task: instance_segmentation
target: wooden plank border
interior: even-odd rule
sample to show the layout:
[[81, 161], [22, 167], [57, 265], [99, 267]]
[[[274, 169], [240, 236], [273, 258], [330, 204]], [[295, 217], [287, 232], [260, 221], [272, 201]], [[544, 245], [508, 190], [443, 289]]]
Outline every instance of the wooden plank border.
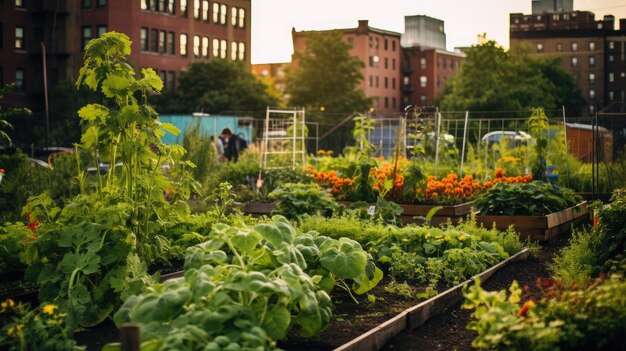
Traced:
[[475, 277], [479, 279], [483, 282], [493, 275], [494, 273], [513, 261], [523, 260], [527, 259], [530, 253], [528, 248], [521, 249], [521, 251], [462, 283], [455, 286], [439, 294], [434, 297], [407, 309], [387, 321], [356, 338], [334, 349], [336, 351], [375, 351], [381, 349], [387, 341], [398, 334], [405, 329], [414, 329], [422, 325], [429, 319], [443, 312], [452, 306], [462, 298], [462, 288], [474, 282]]

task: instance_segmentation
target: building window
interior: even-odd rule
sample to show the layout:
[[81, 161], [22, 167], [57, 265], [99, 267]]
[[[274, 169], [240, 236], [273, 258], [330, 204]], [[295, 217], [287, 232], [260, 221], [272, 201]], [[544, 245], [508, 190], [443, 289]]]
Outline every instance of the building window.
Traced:
[[387, 51], [388, 49], [388, 40], [386, 37], [384, 40], [384, 50]]
[[164, 30], [160, 30], [162, 31], [159, 31], [158, 44], [158, 51], [161, 53], [165, 53], [166, 51], [165, 38], [166, 40], [166, 33]]
[[231, 41], [231, 60], [236, 61], [237, 59], [237, 51], [238, 47], [237, 42], [233, 41], [232, 43]]
[[379, 76], [375, 76], [375, 87], [378, 88], [379, 86]]
[[175, 91], [176, 75], [174, 71], [169, 71], [168, 73], [167, 82], [168, 84], [167, 89], [171, 91]]
[[[86, 9], [91, 8], [92, 6], [92, 0], [82, 0], [81, 3], [81, 8]], [[18, 2], [22, 3], [21, 7], [23, 7], [23, 0]], [[16, 1], [16, 5], [17, 7], [17, 3], [18, 1]]]
[[207, 58], [208, 58], [209, 54], [209, 38], [207, 37], [203, 37], [202, 40], [202, 57]]
[[370, 67], [378, 67], [379, 61], [379, 57], [375, 55], [369, 57], [369, 63]]
[[[220, 24], [226, 24], [227, 22], [227, 6], [224, 4], [220, 4]], [[225, 59], [225, 56], [224, 57]]]
[[105, 33], [107, 32], [107, 26], [105, 25], [98, 25], [97, 28], [97, 36], [100, 37]]
[[371, 37], [369, 37], [369, 47], [372, 48], [373, 48], [373, 38]]
[[595, 105], [591, 105], [590, 104], [589, 109], [591, 115], [595, 114]]
[[200, 55], [200, 38], [198, 35], [194, 35], [193, 40], [193, 53], [194, 57], [199, 57]]
[[589, 98], [591, 99], [595, 99], [596, 93], [595, 94], [595, 89], [589, 89]]
[[227, 57], [227, 41], [225, 40], [220, 40], [220, 57], [224, 59]]
[[387, 89], [388, 89], [388, 77], [385, 77], [384, 80], [384, 88]]
[[219, 3], [214, 2], [213, 5], [213, 21], [214, 23], [218, 23], [219, 21], [219, 11], [220, 7]]
[[90, 26], [84, 26], [82, 29], [82, 36], [81, 45], [81, 49], [84, 49], [89, 41], [91, 40], [92, 36], [92, 31]]
[[392, 70], [396, 70], [396, 62], [395, 58], [393, 59], [392, 60]]
[[394, 89], [395, 91], [396, 87], [396, 78], [392, 78], [392, 89]]
[[403, 79], [403, 84], [404, 86], [408, 86], [410, 82], [409, 76], [404, 76]]
[[426, 69], [426, 66], [427, 62], [426, 58], [420, 58], [420, 68], [422, 69]]
[[591, 41], [590, 43], [589, 41], [589, 49], [590, 51], [594, 51], [595, 49], [595, 42]]
[[384, 68], [387, 69], [388, 69], [388, 58], [384, 58]]
[[245, 28], [245, 9], [241, 8], [239, 8], [239, 18], [238, 16], [239, 26], [241, 28]]
[[202, 3], [202, 20], [207, 21], [209, 21], [209, 1], [207, 0], [203, 0]]
[[614, 82], [614, 74], [613, 72], [609, 72], [608, 78], [609, 82]]
[[396, 109], [396, 104], [397, 106], [396, 102], [396, 98], [394, 96], [392, 99], [392, 108], [395, 109]]
[[571, 66], [573, 67], [577, 67], [578, 60], [577, 57], [572, 57], [571, 60]]
[[180, 8], [181, 16], [183, 17], [187, 17], [188, 15], [188, 5], [187, 0], [179, 0], [180, 2]]
[[238, 12], [236, 7], [231, 7], [231, 25], [234, 27], [236, 27], [238, 22], [237, 18]]
[[595, 74], [593, 73], [589, 73], [589, 84], [595, 84]]
[[394, 40], [392, 40], [392, 51], [396, 51], [396, 41]]
[[427, 87], [427, 77], [423, 75], [421, 76], [420, 77], [420, 87], [424, 88]]
[[168, 0], [167, 9], [168, 13], [173, 14], [175, 14], [175, 0]]
[[105, 7], [107, 6], [107, 2], [109, 1], [106, 0], [97, 0], [97, 7]]
[[426, 106], [427, 102], [427, 97], [425, 95], [421, 95], [420, 98], [420, 105], [422, 106]]
[[610, 62], [614, 62], [614, 56], [612, 55], [608, 55], [608, 61]]
[[26, 49], [25, 48], [25, 41], [24, 36], [25, 38], [24, 31], [24, 27], [20, 26], [16, 26], [15, 29], [15, 49], [22, 50]]
[[150, 43], [150, 51], [153, 52], [158, 52], [158, 30], [156, 29], [151, 29], [150, 32], [150, 39], [149, 37]]
[[370, 75], [369, 78], [369, 87], [373, 87], [373, 76]]
[[143, 51], [148, 51], [148, 28], [144, 27], [143, 26], [140, 30], [140, 50]]
[[608, 94], [609, 100], [612, 101], [614, 100], [614, 93], [613, 91], [609, 91]]
[[557, 43], [556, 46], [556, 51], [558, 52], [562, 52], [562, 45], [561, 43]]
[[543, 53], [543, 44], [541, 43], [537, 43], [536, 48], [537, 52], [541, 53], [542, 51]]
[[595, 67], [595, 57], [593, 56], [589, 56], [589, 67]]
[[610, 50], [614, 49], [614, 43], [613, 41], [609, 41], [608, 45]]
[[179, 45], [179, 51], [181, 56], [187, 56], [187, 34], [180, 34]]
[[193, 18], [195, 19], [199, 19], [200, 13], [200, 9], [201, 3], [200, 5], [200, 0], [194, 0]]
[[384, 106], [386, 109], [389, 108], [389, 102], [388, 97], [385, 97], [384, 100]]
[[245, 61], [245, 43], [241, 42], [237, 45], [239, 45], [238, 57], [240, 61]]
[[24, 92], [25, 90], [24, 80], [25, 81], [24, 75], [25, 77], [25, 72], [23, 68], [17, 68], [15, 72], [15, 91], [18, 92]]
[[213, 39], [213, 57], [219, 57], [219, 40], [217, 39]]
[[161, 70], [160, 72], [159, 70], [159, 76], [165, 87], [167, 84], [167, 78], [166, 71]]
[[375, 38], [375, 49], [378, 49], [379, 47], [379, 38]]
[[168, 52], [169, 54], [174, 55], [175, 53], [175, 36], [174, 32], [170, 32], [172, 31], [168, 32], [167, 40]]
[[577, 44], [576, 42], [572, 42], [571, 45], [571, 51], [575, 52], [578, 49]]
[[148, 10], [149, 3], [147, 2], [150, 0], [141, 0], [140, 2], [140, 6], [141, 10]]

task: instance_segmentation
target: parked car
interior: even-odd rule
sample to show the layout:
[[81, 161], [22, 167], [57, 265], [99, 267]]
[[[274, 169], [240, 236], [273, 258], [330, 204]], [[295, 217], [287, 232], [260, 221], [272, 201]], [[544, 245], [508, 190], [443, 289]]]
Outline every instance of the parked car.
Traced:
[[525, 145], [534, 143], [534, 138], [527, 133], [523, 131], [494, 131], [488, 133], [483, 136], [481, 140], [489, 146], [491, 146], [504, 140], [508, 141], [508, 145], [511, 147], [521, 145]]

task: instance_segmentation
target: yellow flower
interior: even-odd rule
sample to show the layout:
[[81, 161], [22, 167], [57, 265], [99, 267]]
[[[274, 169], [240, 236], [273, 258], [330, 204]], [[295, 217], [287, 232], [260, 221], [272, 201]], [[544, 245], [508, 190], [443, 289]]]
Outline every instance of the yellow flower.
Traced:
[[436, 239], [440, 239], [444, 237], [442, 235], [438, 235], [434, 238]]
[[452, 239], [450, 237], [446, 235], [444, 238], [445, 241], [449, 241]]
[[402, 242], [407, 243], [411, 240], [408, 240], [410, 239], [404, 238], [403, 237]]
[[58, 307], [57, 305], [52, 304], [48, 304], [43, 307], [43, 312], [49, 315], [53, 315]]
[[7, 299], [7, 300], [1, 303], [0, 306], [3, 309], [1, 310], [5, 310], [8, 308], [12, 309], [15, 305], [15, 302], [11, 299]]
[[425, 238], [425, 239], [429, 239], [431, 236], [431, 234], [430, 233], [426, 233]]
[[464, 241], [468, 238], [464, 235], [460, 235], [462, 236], [459, 236], [458, 240], [462, 242], [463, 241]]
[[7, 330], [7, 334], [8, 336], [12, 336], [17, 333], [18, 333], [23, 329], [24, 325], [20, 323], [19, 323], [12, 327], [11, 327]]

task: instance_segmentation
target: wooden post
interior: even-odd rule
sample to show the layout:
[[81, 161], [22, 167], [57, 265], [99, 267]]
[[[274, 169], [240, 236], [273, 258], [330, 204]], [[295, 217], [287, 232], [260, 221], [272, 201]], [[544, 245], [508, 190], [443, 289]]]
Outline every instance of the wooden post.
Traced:
[[121, 325], [120, 332], [121, 351], [140, 351], [140, 329], [139, 325], [126, 323]]

